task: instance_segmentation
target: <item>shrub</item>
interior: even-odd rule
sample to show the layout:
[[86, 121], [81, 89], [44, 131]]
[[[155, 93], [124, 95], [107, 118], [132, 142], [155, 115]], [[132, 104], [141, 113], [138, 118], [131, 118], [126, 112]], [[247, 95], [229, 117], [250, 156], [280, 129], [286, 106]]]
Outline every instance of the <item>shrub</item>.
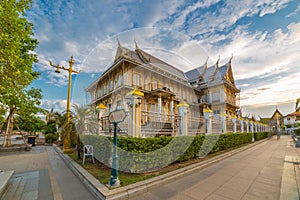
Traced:
[[52, 143], [54, 141], [53, 137], [55, 136], [51, 133], [49, 133], [45, 135], [45, 142], [48, 143]]
[[300, 128], [295, 130], [294, 131], [295, 134], [300, 136]]
[[270, 136], [269, 132], [256, 132], [255, 134], [254, 132], [254, 137], [255, 141], [257, 141], [268, 137], [269, 136]]
[[[171, 163], [172, 162], [180, 162], [199, 157], [200, 156], [204, 156], [209, 153], [214, 153], [223, 150], [241, 145], [252, 141], [252, 133], [230, 133], [226, 134], [198, 135], [194, 137], [189, 136], [175, 137], [136, 138], [126, 138], [122, 137], [118, 138], [118, 145], [121, 149], [118, 150], [119, 164], [119, 169], [123, 171], [132, 172], [144, 172], [148, 170], [153, 170], [158, 169]], [[104, 136], [85, 135], [80, 137], [84, 144], [90, 144], [94, 146], [95, 157], [101, 162], [106, 164], [111, 162], [110, 160], [112, 153], [112, 138], [102, 137]]]
[[290, 124], [285, 125], [286, 128], [292, 128], [292, 125]]

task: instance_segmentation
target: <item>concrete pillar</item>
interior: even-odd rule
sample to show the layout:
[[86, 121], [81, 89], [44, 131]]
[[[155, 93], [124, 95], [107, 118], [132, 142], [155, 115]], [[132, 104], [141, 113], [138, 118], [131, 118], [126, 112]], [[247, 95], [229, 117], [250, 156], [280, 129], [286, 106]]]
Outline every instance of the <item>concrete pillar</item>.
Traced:
[[236, 129], [236, 117], [232, 117], [231, 119], [233, 127], [233, 132], [236, 133], [237, 132]]
[[98, 104], [100, 105], [96, 106], [96, 108], [98, 112], [98, 127], [99, 125], [98, 130], [98, 134], [101, 134], [101, 132], [103, 129], [104, 124], [103, 123], [103, 118], [106, 110], [106, 106], [103, 104]]
[[213, 114], [212, 110], [208, 109], [210, 108], [205, 108], [203, 111], [204, 116], [206, 123], [206, 134], [211, 134], [212, 132], [212, 122]]
[[254, 126], [253, 121], [250, 121], [250, 132], [253, 133], [254, 133]]
[[135, 113], [134, 96], [132, 95], [128, 95], [127, 97], [128, 103], [127, 101], [128, 107], [128, 109], [129, 113], [127, 117], [128, 117], [128, 135], [132, 137], [136, 136], [135, 135], [135, 128], [134, 124], [135, 120]]
[[244, 131], [244, 123], [243, 119], [240, 119], [239, 121], [241, 129], [240, 127], [240, 130], [242, 134]]
[[187, 112], [189, 105], [187, 103], [183, 102], [177, 105], [178, 109], [178, 114], [180, 117], [179, 134], [179, 136], [184, 136], [188, 135], [188, 116]]
[[222, 128], [221, 133], [226, 133], [227, 132], [226, 125], [226, 120], [227, 116], [225, 112], [220, 115], [221, 119], [221, 124]]
[[249, 133], [249, 121], [247, 120], [245, 121], [246, 125], [246, 132]]

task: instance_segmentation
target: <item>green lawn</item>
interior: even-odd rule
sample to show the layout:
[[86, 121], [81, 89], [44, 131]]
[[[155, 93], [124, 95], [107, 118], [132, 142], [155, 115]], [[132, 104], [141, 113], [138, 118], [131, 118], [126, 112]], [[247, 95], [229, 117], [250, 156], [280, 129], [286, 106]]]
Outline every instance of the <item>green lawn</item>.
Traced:
[[[168, 166], [157, 171], [145, 173], [138, 173], [140, 174], [134, 173], [129, 173], [119, 172], [119, 177], [121, 184], [121, 186], [125, 186], [131, 184], [151, 178], [160, 175], [164, 174], [168, 172], [173, 171], [177, 169], [182, 168], [189, 165], [200, 162], [207, 159], [224, 153], [241, 147], [246, 145], [248, 144], [245, 144], [240, 146], [229, 149], [223, 151], [215, 152], [217, 153], [207, 155], [206, 157], [201, 159], [199, 158], [194, 159], [187, 161], [178, 163], [174, 163]], [[96, 162], [95, 164], [91, 163], [90, 159], [87, 159], [84, 165], [82, 165], [82, 159], [77, 159], [77, 153], [75, 150], [73, 153], [69, 154], [70, 157], [85, 169], [96, 178], [103, 184], [107, 184], [110, 178], [111, 170], [112, 169], [103, 164], [97, 161]]]
[[[73, 153], [69, 154], [70, 157], [85, 169], [96, 178], [104, 185], [108, 183], [110, 178], [111, 172], [111, 168], [110, 168], [99, 162], [97, 160], [95, 164], [94, 164], [90, 162], [90, 159], [87, 159], [84, 165], [82, 165], [82, 159], [77, 159], [77, 153], [75, 150]], [[150, 173], [144, 174], [135, 174], [129, 173], [119, 172], [119, 178], [122, 186], [125, 186], [134, 183], [151, 178], [160, 174], [159, 172]]]

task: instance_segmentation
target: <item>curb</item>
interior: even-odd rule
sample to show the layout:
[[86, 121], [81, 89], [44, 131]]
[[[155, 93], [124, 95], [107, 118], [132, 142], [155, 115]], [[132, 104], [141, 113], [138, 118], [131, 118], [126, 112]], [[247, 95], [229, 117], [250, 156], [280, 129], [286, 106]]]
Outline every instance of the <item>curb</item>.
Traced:
[[0, 200], [1, 198], [4, 194], [8, 185], [9, 182], [14, 173], [14, 170], [10, 171], [0, 172]]
[[15, 152], [24, 151], [28, 151], [30, 150], [32, 146], [30, 145], [24, 145], [22, 146], [18, 146], [8, 147], [4, 147], [6, 148], [2, 147], [0, 149], [0, 153], [5, 152]]
[[80, 180], [97, 199], [119, 200], [123, 200], [128, 199], [137, 195], [141, 193], [170, 182], [180, 178], [195, 171], [199, 170], [221, 161], [234, 155], [258, 145], [267, 141], [268, 138], [264, 139], [225, 153], [191, 165], [169, 172], [165, 174], [132, 184], [114, 189], [109, 190], [106, 186], [102, 184], [94, 177], [90, 174], [83, 168], [68, 156], [62, 153], [62, 152], [55, 144], [53, 147], [67, 165]]

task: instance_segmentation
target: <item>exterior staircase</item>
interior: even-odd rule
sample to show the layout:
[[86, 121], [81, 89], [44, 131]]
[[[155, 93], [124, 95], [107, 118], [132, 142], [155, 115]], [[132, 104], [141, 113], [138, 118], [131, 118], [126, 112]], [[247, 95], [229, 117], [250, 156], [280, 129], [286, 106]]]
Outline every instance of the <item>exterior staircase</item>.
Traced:
[[155, 136], [171, 136], [173, 134], [173, 130], [172, 125], [171, 123], [163, 122], [149, 122], [145, 125], [142, 125], [141, 130], [143, 135], [148, 136], [150, 135]]

